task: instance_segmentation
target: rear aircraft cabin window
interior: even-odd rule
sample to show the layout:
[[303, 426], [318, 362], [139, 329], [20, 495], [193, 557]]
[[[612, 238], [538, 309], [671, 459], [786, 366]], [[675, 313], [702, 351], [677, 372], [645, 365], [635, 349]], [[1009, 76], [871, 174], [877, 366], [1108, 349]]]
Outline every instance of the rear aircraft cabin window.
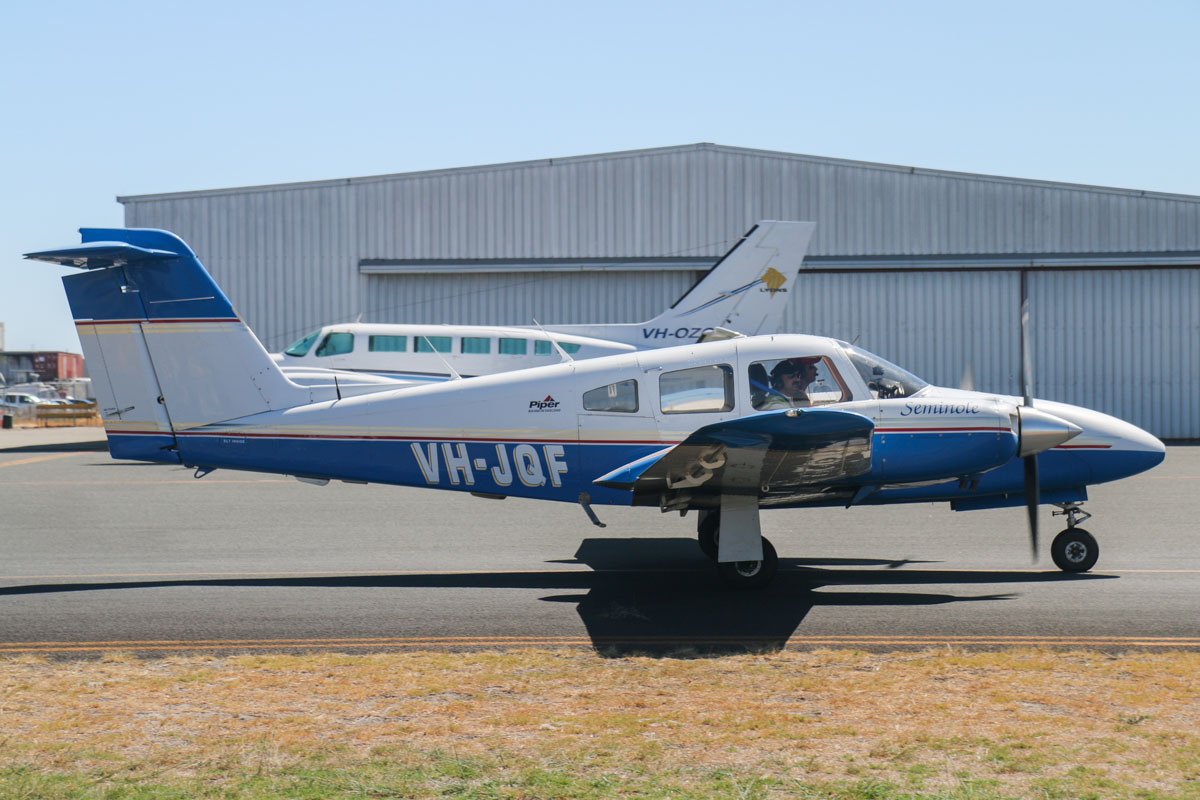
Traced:
[[527, 352], [527, 340], [523, 339], [509, 338], [499, 338], [499, 353], [509, 355], [525, 355]]
[[430, 337], [422, 336], [418, 336], [416, 340], [415, 352], [430, 353], [428, 352], [450, 353], [452, 338], [448, 336], [434, 336]]
[[305, 355], [319, 336], [322, 331], [318, 330], [297, 341], [287, 348], [284, 352], [287, 355], [300, 357]]
[[728, 411], [734, 408], [733, 368], [723, 364], [691, 368], [664, 373], [660, 377], [659, 383], [661, 410], [665, 413], [691, 413]]
[[336, 355], [349, 353], [353, 351], [354, 339], [354, 334], [347, 332], [329, 333], [315, 351], [315, 355], [319, 357]]
[[407, 352], [407, 336], [382, 335], [371, 335], [369, 338], [369, 352]]
[[840, 377], [827, 358], [820, 356], [796, 356], [796, 357], [756, 362], [752, 363], [748, 370], [749, 385], [753, 409], [761, 411], [826, 404], [848, 399], [848, 394]]
[[[557, 353], [552, 343], [547, 340], [537, 340], [535, 343], [535, 355], [551, 355]], [[575, 343], [558, 342], [560, 348], [568, 354], [576, 354], [582, 345]]]
[[592, 411], [621, 412], [636, 412], [638, 408], [637, 380], [625, 380], [587, 391], [583, 395], [583, 406], [585, 410]]
[[490, 353], [490, 338], [484, 337], [463, 337], [461, 340], [461, 348], [460, 352], [466, 354], [486, 354]]

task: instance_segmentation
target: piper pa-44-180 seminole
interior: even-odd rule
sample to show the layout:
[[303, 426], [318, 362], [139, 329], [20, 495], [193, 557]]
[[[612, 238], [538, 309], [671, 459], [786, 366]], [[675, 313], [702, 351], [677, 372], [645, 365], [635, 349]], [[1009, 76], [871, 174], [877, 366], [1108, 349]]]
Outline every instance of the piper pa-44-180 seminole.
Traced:
[[113, 458], [188, 465], [200, 476], [217, 467], [286, 474], [311, 482], [370, 482], [579, 503], [597, 525], [593, 504], [648, 506], [665, 511], [698, 511], [698, 541], [728, 585], [745, 588], [765, 587], [778, 568], [774, 547], [760, 533], [760, 509], [944, 501], [957, 511], [1027, 505], [1035, 557], [1038, 503], [1058, 505], [1068, 522], [1051, 547], [1054, 562], [1065, 571], [1090, 570], [1098, 555], [1097, 542], [1079, 526], [1088, 485], [1141, 473], [1164, 459], [1164, 445], [1147, 431], [1093, 410], [1030, 398], [1028, 370], [1024, 369], [1025, 398], [934, 387], [882, 359], [836, 339], [802, 335], [742, 337], [617, 355], [426, 385], [299, 385], [284, 375], [182, 239], [162, 230], [82, 229], [83, 244], [27, 257], [85, 269], [63, 280], [96, 389]]
[[330, 381], [328, 370], [364, 373], [408, 383], [441, 381], [547, 365], [571, 358], [577, 360], [696, 342], [721, 327], [749, 334], [779, 330], [788, 301], [788, 293], [806, 253], [815, 226], [813, 222], [762, 221], [756, 224], [680, 298], [652, 320], [632, 324], [548, 325], [541, 328], [438, 324], [348, 323], [330, 324], [308, 334], [273, 356], [290, 378], [299, 383]]

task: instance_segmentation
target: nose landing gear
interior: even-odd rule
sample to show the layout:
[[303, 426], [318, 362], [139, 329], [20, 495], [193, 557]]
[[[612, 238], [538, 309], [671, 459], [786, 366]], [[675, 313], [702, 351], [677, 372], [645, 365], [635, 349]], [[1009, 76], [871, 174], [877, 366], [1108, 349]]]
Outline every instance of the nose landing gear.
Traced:
[[1085, 521], [1092, 516], [1082, 509], [1079, 503], [1063, 503], [1057, 504], [1063, 510], [1052, 512], [1054, 516], [1063, 515], [1067, 517], [1067, 528], [1059, 533], [1052, 542], [1051, 555], [1055, 565], [1065, 572], [1085, 572], [1091, 569], [1098, 560], [1099, 548], [1095, 538], [1086, 530], [1077, 526], [1079, 522]]

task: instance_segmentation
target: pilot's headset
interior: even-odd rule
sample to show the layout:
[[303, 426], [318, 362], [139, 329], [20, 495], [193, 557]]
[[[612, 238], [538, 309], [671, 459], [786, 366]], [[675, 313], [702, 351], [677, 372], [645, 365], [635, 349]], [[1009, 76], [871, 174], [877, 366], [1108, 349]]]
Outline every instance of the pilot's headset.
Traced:
[[793, 357], [779, 362], [771, 371], [771, 384], [773, 389], [782, 390], [782, 374], [794, 372], [801, 374], [810, 366], [815, 366], [821, 361], [821, 357]]
[[802, 371], [805, 367], [803, 358], [788, 358], [781, 361], [774, 366], [770, 374], [770, 384], [773, 389], [780, 390], [783, 388], [782, 375], [786, 373], [794, 373]]

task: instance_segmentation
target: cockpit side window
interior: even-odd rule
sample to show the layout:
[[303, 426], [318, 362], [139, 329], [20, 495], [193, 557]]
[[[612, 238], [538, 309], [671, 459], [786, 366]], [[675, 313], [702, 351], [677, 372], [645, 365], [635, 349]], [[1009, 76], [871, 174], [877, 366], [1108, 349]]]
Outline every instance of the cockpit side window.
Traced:
[[309, 334], [298, 340], [288, 347], [284, 352], [287, 355], [298, 357], [304, 356], [309, 350], [320, 335], [321, 331], [317, 330]]
[[803, 355], [782, 359], [753, 362], [748, 369], [748, 374], [752, 406], [757, 410], [767, 410], [828, 404], [849, 399], [849, 393], [840, 375], [827, 357], [816, 355]]
[[352, 352], [354, 344], [354, 334], [349, 332], [334, 332], [327, 335], [315, 351], [315, 355], [320, 357], [344, 354]]
[[840, 342], [847, 356], [855, 367], [875, 399], [885, 399], [911, 396], [930, 385], [911, 373], [884, 359], [848, 343]]
[[734, 408], [733, 368], [726, 364], [690, 368], [663, 373], [660, 377], [659, 385], [661, 409], [663, 413], [692, 413], [729, 411]]

